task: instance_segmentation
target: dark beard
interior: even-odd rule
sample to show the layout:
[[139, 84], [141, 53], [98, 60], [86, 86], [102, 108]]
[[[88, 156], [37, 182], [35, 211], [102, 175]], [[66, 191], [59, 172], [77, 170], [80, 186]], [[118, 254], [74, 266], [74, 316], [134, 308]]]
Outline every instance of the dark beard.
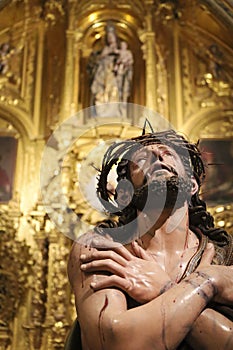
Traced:
[[157, 209], [161, 211], [165, 209], [171, 210], [180, 208], [184, 205], [185, 201], [190, 199], [190, 194], [192, 186], [191, 181], [187, 178], [182, 178], [174, 175], [169, 178], [164, 177], [161, 179], [153, 180], [150, 184], [147, 183], [135, 191], [132, 201], [135, 207], [141, 211], [148, 209]]

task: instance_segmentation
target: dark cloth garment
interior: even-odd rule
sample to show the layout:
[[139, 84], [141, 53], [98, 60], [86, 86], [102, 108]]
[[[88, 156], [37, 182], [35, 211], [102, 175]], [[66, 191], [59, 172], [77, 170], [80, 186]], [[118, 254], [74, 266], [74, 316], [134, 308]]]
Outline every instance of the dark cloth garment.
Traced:
[[77, 319], [76, 319], [72, 326], [71, 330], [70, 331], [66, 340], [64, 350], [82, 350], [81, 333], [81, 331], [79, 323]]

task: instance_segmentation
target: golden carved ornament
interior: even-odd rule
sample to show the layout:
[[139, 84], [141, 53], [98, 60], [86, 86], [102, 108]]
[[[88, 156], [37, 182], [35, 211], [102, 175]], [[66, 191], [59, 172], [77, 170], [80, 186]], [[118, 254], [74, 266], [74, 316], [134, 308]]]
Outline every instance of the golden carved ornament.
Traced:
[[31, 286], [32, 293], [29, 319], [28, 323], [23, 325], [26, 337], [27, 345], [30, 350], [38, 350], [45, 345], [47, 350], [60, 349], [64, 349], [64, 341], [71, 322], [71, 318], [73, 318], [72, 309], [71, 294], [67, 276], [66, 268], [70, 246], [70, 240], [56, 230], [53, 223], [45, 212], [42, 204], [38, 202], [34, 209], [28, 215], [27, 219], [34, 230], [35, 234], [35, 241], [36, 245], [33, 251], [33, 256], [36, 263], [33, 267], [33, 274]]
[[33, 250], [33, 257], [36, 262], [37, 263], [33, 266], [31, 286], [30, 288], [32, 292], [29, 319], [27, 323], [23, 325], [24, 330], [25, 332], [27, 345], [30, 350], [36, 350], [41, 348], [44, 329], [43, 327], [46, 315], [47, 286], [48, 262], [48, 234], [49, 220], [41, 204], [37, 203], [35, 207], [27, 216], [27, 221], [33, 229], [35, 233], [35, 246]]
[[[1, 329], [0, 344], [0, 349], [3, 344], [1, 344], [1, 339], [5, 343], [8, 335], [8, 342], [10, 342], [9, 335], [11, 324], [25, 295], [29, 285], [29, 277], [32, 271], [33, 259], [29, 248], [24, 241], [18, 241], [16, 234], [19, 225], [19, 221], [21, 214], [19, 211], [11, 211], [9, 206], [2, 206], [0, 209], [0, 282], [0, 325]], [[3, 333], [5, 333], [5, 337], [4, 339]]]
[[67, 276], [67, 262], [70, 249], [68, 248], [69, 241], [60, 233], [53, 232], [49, 247], [49, 262], [48, 294], [48, 300], [47, 302], [49, 306], [47, 309], [46, 321], [44, 326], [47, 330], [48, 334], [48, 344], [49, 348], [54, 349], [54, 348], [62, 350], [64, 347], [64, 340], [70, 327], [70, 321], [71, 315], [69, 315], [70, 297], [70, 289]]
[[50, 25], [54, 26], [59, 19], [59, 18], [64, 16], [65, 15], [64, 4], [62, 0], [48, 0], [44, 2], [43, 14], [44, 18], [47, 24]]
[[233, 206], [232, 204], [228, 204], [228, 205], [221, 206], [217, 206], [209, 209], [209, 210], [214, 217], [216, 227], [224, 228], [228, 233], [233, 234]]

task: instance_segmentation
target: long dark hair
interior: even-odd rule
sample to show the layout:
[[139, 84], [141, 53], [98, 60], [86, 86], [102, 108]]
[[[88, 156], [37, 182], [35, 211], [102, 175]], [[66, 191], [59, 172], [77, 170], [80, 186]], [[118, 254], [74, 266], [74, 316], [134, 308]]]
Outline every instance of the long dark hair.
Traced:
[[[205, 177], [205, 167], [199, 150], [197, 144], [191, 143], [185, 139], [182, 135], [177, 134], [174, 130], [168, 130], [160, 132], [153, 132], [149, 134], [145, 134], [135, 138], [113, 144], [107, 151], [104, 156], [101, 169], [98, 180], [97, 194], [106, 211], [110, 213], [110, 219], [100, 224], [99, 227], [113, 227], [117, 225], [121, 227], [133, 221], [137, 216], [137, 209], [135, 203], [134, 196], [127, 206], [121, 209], [117, 202], [117, 193], [119, 190], [118, 185], [114, 193], [110, 192], [107, 186], [108, 180], [108, 175], [114, 165], [117, 165], [117, 178], [118, 184], [125, 182], [121, 180], [130, 180], [129, 167], [130, 158], [135, 151], [140, 147], [152, 144], [163, 144], [168, 146], [175, 150], [180, 157], [184, 166], [187, 176], [194, 176], [198, 185], [198, 190], [191, 198], [189, 202], [189, 224], [190, 228], [199, 228], [203, 234], [207, 236], [221, 246], [226, 246], [229, 242], [229, 237], [226, 231], [221, 228], [214, 227], [214, 218], [207, 210], [206, 203], [200, 197], [200, 191], [201, 185]], [[112, 213], [119, 218], [117, 224], [111, 219]], [[116, 200], [114, 204], [112, 198]]]

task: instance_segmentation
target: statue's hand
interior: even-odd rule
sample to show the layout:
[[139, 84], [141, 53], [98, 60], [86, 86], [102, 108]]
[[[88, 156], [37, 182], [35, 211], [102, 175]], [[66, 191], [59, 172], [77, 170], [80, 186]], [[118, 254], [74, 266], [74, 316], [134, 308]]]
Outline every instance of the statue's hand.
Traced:
[[150, 301], [172, 286], [172, 283], [168, 275], [159, 265], [151, 254], [147, 252], [134, 241], [132, 244], [132, 249], [133, 253], [129, 252], [123, 245], [117, 247], [112, 250], [91, 251], [85, 255], [81, 255], [80, 258], [82, 264], [80, 269], [86, 273], [103, 271], [112, 273], [108, 276], [96, 276], [90, 286], [96, 291], [97, 290], [113, 287], [119, 288], [124, 291], [135, 300], [141, 303], [145, 303]]

